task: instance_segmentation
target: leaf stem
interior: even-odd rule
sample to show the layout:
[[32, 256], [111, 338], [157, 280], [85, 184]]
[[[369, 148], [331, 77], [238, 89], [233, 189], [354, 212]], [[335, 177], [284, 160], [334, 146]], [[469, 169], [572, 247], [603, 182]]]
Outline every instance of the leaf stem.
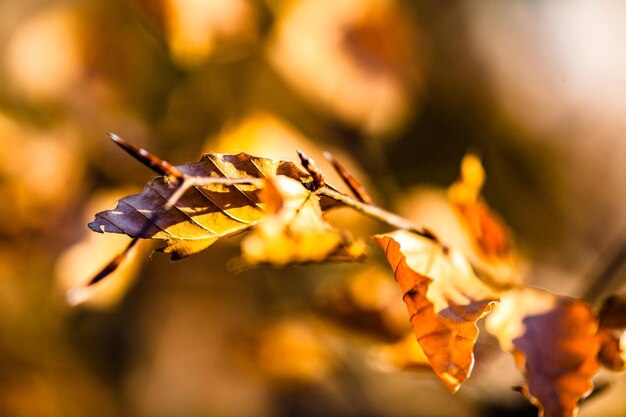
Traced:
[[325, 186], [316, 191], [317, 194], [330, 198], [367, 216], [387, 224], [393, 227], [409, 231], [431, 240], [441, 245], [441, 242], [435, 234], [427, 228], [418, 226], [409, 220], [393, 213], [371, 204], [366, 204], [361, 202], [354, 198]]

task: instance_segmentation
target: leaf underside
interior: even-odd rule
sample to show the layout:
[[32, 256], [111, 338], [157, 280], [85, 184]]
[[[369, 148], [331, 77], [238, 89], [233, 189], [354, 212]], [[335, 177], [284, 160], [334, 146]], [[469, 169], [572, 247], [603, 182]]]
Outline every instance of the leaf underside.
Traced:
[[[579, 401], [593, 388], [591, 380], [599, 368], [597, 358], [600, 342], [597, 334], [598, 322], [592, 309], [585, 302], [572, 298], [554, 295], [545, 291], [529, 288], [509, 292], [488, 319], [487, 330], [498, 338], [502, 346], [512, 354], [518, 368], [526, 377], [526, 385], [522, 389], [523, 394], [539, 407], [541, 417], [572, 417], [576, 415]], [[541, 299], [548, 301], [542, 309], [535, 311]], [[500, 324], [491, 327], [492, 321]]]
[[514, 353], [518, 363], [523, 361], [528, 380], [528, 389], [531, 399], [536, 399], [543, 411], [543, 416], [550, 417], [574, 416], [578, 401], [592, 389], [591, 379], [598, 369], [596, 358], [598, 346], [595, 336], [595, 321], [593, 313], [585, 303], [572, 299], [562, 299], [556, 309], [546, 314], [525, 318], [526, 331], [524, 336], [513, 341], [518, 352]]
[[[119, 200], [115, 209], [98, 213], [88, 226], [94, 231], [102, 233], [119, 233], [134, 237], [166, 240], [166, 246], [161, 250], [171, 254], [172, 259], [179, 259], [206, 249], [220, 238], [233, 235], [250, 228], [263, 216], [264, 208], [259, 199], [259, 186], [250, 184], [240, 184], [234, 185], [214, 184], [191, 187], [176, 203], [172, 209], [155, 216], [176, 190], [176, 186], [170, 183], [167, 178], [161, 176], [149, 181], [142, 192]], [[204, 154], [198, 162], [177, 166], [186, 175], [194, 177], [239, 179], [244, 178], [264, 178], [280, 175], [287, 176], [304, 184], [311, 180], [310, 176], [289, 161], [280, 161], [252, 156], [245, 153], [237, 154]]]

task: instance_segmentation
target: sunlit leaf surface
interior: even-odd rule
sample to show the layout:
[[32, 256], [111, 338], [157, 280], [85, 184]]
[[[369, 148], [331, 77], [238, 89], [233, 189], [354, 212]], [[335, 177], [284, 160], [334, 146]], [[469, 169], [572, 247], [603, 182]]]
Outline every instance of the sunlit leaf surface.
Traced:
[[[108, 233], [123, 233], [133, 237], [138, 236], [148, 221], [150, 227], [142, 237], [167, 240], [164, 252], [171, 253], [173, 259], [178, 259], [198, 252], [207, 248], [220, 238], [231, 235], [248, 229], [264, 216], [264, 209], [258, 195], [259, 187], [251, 184], [226, 185], [214, 184], [190, 188], [171, 209], [156, 217], [155, 215], [174, 193], [175, 187], [162, 176], [148, 182], [143, 192], [126, 197], [119, 201], [115, 209], [98, 213], [95, 220], [88, 225], [94, 231]], [[296, 167], [293, 163], [256, 157], [243, 153], [235, 155], [221, 154], [205, 154], [199, 162], [187, 164], [179, 167], [186, 175], [202, 177], [247, 178], [263, 178], [276, 175], [285, 175], [300, 181], [306, 181], [309, 176]]]
[[427, 357], [433, 369], [448, 388], [455, 392], [469, 376], [472, 370], [474, 361], [473, 350], [478, 334], [476, 322], [489, 312], [497, 296], [475, 276], [469, 264], [463, 256], [452, 249], [446, 250], [441, 246], [429, 240], [405, 231], [398, 231], [385, 235], [379, 235], [374, 238], [377, 244], [384, 249], [397, 281], [401, 287], [417, 340]]
[[305, 188], [300, 182], [285, 176], [279, 176], [274, 178], [268, 178], [260, 195], [262, 203], [266, 205], [268, 214], [242, 242], [242, 252], [245, 260], [251, 264], [266, 263], [281, 266], [292, 263], [299, 263], [333, 261], [354, 261], [364, 259], [367, 253], [367, 246], [361, 241], [354, 241], [346, 231], [335, 229], [328, 223], [323, 218], [318, 196]]

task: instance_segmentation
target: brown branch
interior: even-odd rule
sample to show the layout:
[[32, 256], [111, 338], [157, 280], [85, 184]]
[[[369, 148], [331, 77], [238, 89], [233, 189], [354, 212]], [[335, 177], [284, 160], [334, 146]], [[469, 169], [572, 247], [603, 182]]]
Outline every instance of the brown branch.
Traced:
[[308, 156], [301, 150], [296, 150], [299, 157], [301, 161], [302, 165], [308, 173], [312, 176], [313, 182], [313, 192], [321, 188], [325, 185], [324, 177], [322, 173], [317, 167], [313, 159]]
[[373, 205], [366, 204], [347, 195], [326, 187], [322, 187], [315, 193], [330, 198], [367, 216], [387, 224], [393, 227], [409, 231], [431, 240], [445, 247], [434, 233], [427, 228], [418, 226], [409, 220], [393, 213]]
[[140, 162], [159, 174], [173, 177], [179, 181], [183, 181], [185, 177], [185, 174], [177, 168], [168, 162], [154, 155], [142, 148], [132, 145], [114, 133], [109, 133], [108, 135], [111, 140]]
[[374, 201], [357, 179], [329, 152], [324, 152], [324, 157], [331, 163], [333, 167], [340, 176], [344, 182], [350, 189], [357, 199], [364, 203], [369, 205], [373, 205]]
[[[132, 156], [161, 175], [170, 177], [176, 180], [174, 191], [165, 204], [153, 213], [138, 233], [132, 239], [125, 248], [88, 281], [67, 291], [66, 298], [70, 304], [77, 304], [86, 298], [87, 289], [103, 280], [119, 268], [140, 239], [145, 237], [152, 224], [175, 205], [189, 188], [213, 184], [235, 185], [240, 184], [253, 184], [259, 186], [263, 186], [263, 180], [259, 178], [241, 178], [193, 177], [189, 176], [173, 165], [141, 148], [133, 146], [115, 134], [109, 133], [110, 139]], [[319, 195], [325, 196], [366, 215], [399, 229], [407, 230], [429, 239], [441, 245], [435, 234], [426, 228], [417, 226], [407, 219], [373, 205], [369, 196], [358, 182], [350, 173], [329, 154], [327, 157], [360, 201], [337, 191], [325, 184], [323, 174], [316, 166], [313, 160], [298, 149], [298, 153], [304, 167], [313, 178], [314, 191]]]
[[601, 256], [594, 267], [595, 271], [590, 274], [591, 276], [588, 281], [592, 283], [581, 297], [593, 304], [599, 303], [601, 297], [606, 293], [615, 287], [619, 280], [625, 278], [624, 274], [619, 275], [626, 263], [626, 239], [616, 245], [617, 249], [615, 249], [608, 260]]

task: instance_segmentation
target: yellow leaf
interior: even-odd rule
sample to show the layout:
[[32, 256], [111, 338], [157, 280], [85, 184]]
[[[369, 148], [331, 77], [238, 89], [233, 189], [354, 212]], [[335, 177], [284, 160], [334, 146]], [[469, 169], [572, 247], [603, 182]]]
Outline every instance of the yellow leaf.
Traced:
[[492, 304], [499, 298], [492, 290], [476, 277], [467, 260], [458, 252], [453, 249], [447, 250], [430, 240], [405, 231], [398, 231], [385, 235], [379, 235], [374, 238], [377, 244], [384, 249], [388, 260], [394, 271], [395, 277], [402, 290], [417, 340], [427, 357], [434, 371], [451, 391], [456, 391], [471, 373], [474, 361], [473, 349], [478, 333], [476, 322], [490, 311]]
[[364, 259], [367, 253], [367, 246], [361, 241], [354, 241], [346, 232], [332, 228], [323, 218], [318, 196], [306, 189], [301, 182], [285, 176], [278, 176], [274, 178], [268, 178], [261, 194], [261, 202], [265, 204], [270, 214], [262, 220], [244, 240], [241, 247], [244, 259], [251, 264], [267, 263], [279, 266], [295, 263], [334, 261], [352, 261]]
[[[239, 184], [235, 185], [213, 184], [192, 187], [177, 201], [173, 208], [153, 219], [155, 213], [161, 209], [176, 190], [163, 176], [149, 181], [141, 193], [125, 197], [119, 201], [115, 209], [98, 213], [94, 221], [88, 225], [94, 231], [104, 233], [122, 233], [134, 237], [138, 236], [149, 222], [151, 227], [140, 237], [165, 240], [167, 244], [163, 251], [171, 254], [174, 260], [196, 253], [207, 248], [220, 238], [238, 233], [251, 227], [264, 216], [264, 208], [258, 197], [259, 186], [251, 184]], [[298, 186], [304, 189], [301, 183], [309, 181], [310, 177], [290, 162], [255, 157], [244, 153], [234, 155], [224, 154], [205, 154], [199, 162], [187, 164], [177, 168], [189, 176], [236, 179], [247, 178], [263, 178], [276, 175], [286, 175], [294, 179]]]

